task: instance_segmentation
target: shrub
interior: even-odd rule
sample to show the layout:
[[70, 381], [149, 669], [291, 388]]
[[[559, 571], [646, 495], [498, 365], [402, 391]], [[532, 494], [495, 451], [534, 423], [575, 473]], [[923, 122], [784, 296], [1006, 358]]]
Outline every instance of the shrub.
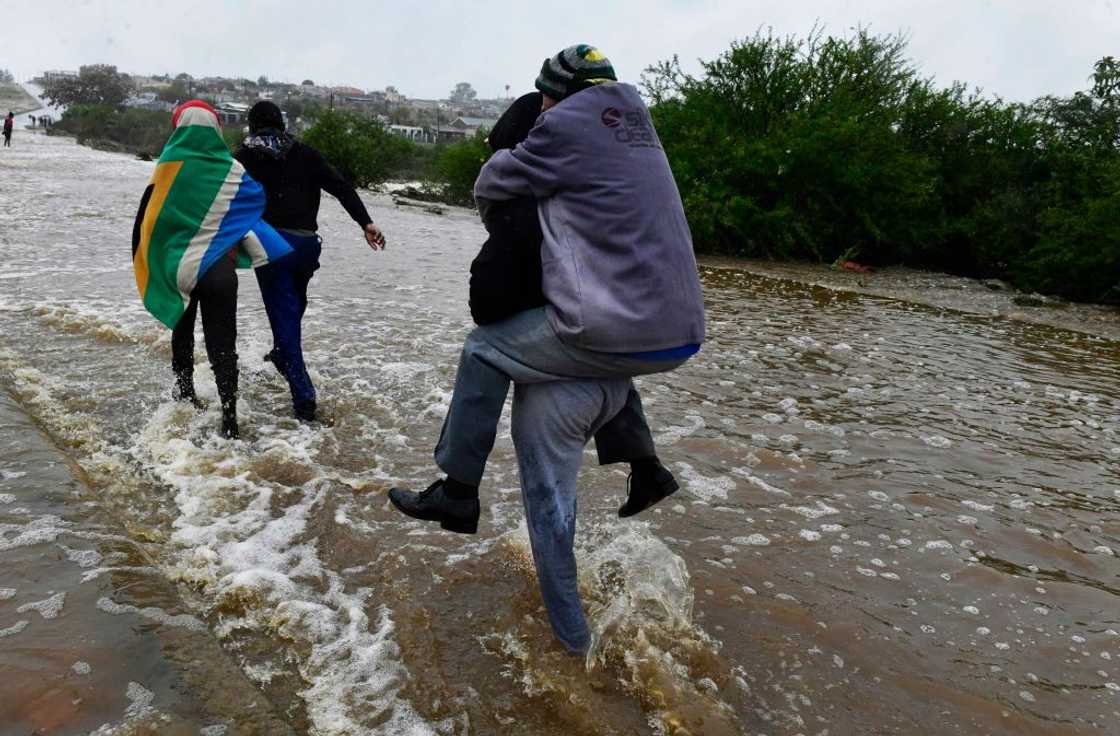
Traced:
[[490, 149], [486, 141], [486, 132], [481, 130], [473, 137], [444, 146], [437, 153], [434, 165], [438, 180], [443, 187], [444, 198], [449, 202], [468, 206], [474, 204], [474, 185], [482, 166], [490, 156]]
[[319, 150], [330, 163], [356, 187], [364, 188], [380, 184], [408, 167], [415, 154], [417, 144], [392, 135], [375, 119], [345, 111], [328, 111], [320, 114], [302, 136], [303, 141]]
[[1022, 288], [1046, 291], [1074, 299], [1120, 301], [1120, 63], [1107, 57], [1096, 64], [1093, 89], [1067, 98], [1046, 97], [1031, 105], [1009, 104], [970, 92], [960, 83], [940, 90], [907, 59], [905, 39], [857, 30], [845, 37], [825, 37], [816, 31], [803, 41], [759, 32], [703, 66], [700, 76], [685, 74], [675, 59], [649, 68], [642, 79], [657, 128], [675, 173], [698, 251], [757, 257], [832, 262], [843, 254], [875, 264], [903, 264], [975, 276], [1008, 278]]

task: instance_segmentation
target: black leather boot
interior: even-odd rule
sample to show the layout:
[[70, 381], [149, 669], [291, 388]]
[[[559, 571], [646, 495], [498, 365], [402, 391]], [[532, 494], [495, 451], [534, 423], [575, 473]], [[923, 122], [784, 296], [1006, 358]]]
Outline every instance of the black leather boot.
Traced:
[[239, 438], [239, 430], [237, 416], [238, 371], [236, 354], [230, 356], [226, 356], [212, 364], [219, 396], [221, 401], [221, 410], [222, 416], [220, 432], [223, 437], [234, 439]]
[[[389, 492], [389, 499], [397, 509], [408, 516], [425, 521], [438, 521], [444, 530], [467, 534], [476, 534], [480, 513], [480, 506], [477, 494], [477, 487], [468, 486], [449, 479], [441, 479], [430, 485], [426, 490], [419, 493], [399, 488], [392, 488]], [[453, 495], [449, 495], [449, 486]]]
[[656, 458], [631, 463], [631, 473], [627, 482], [627, 499], [618, 511], [619, 517], [625, 518], [633, 516], [651, 507], [678, 490], [679, 485], [672, 473]]

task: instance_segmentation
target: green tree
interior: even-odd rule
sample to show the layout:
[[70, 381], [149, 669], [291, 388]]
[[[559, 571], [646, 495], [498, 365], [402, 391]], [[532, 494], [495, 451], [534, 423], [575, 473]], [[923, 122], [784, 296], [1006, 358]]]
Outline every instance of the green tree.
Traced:
[[975, 276], [1007, 278], [1020, 287], [1088, 301], [1120, 301], [1120, 63], [1108, 56], [1095, 64], [1090, 89], [1021, 105], [983, 96], [960, 83], [939, 89], [907, 59], [905, 38], [874, 35], [859, 29], [839, 38], [815, 31], [803, 40], [759, 32], [703, 66], [700, 75], [685, 74], [675, 59], [650, 67], [642, 79], [657, 129], [672, 164], [698, 250], [760, 258], [803, 259], [826, 262], [853, 255], [872, 264], [903, 264]]
[[330, 163], [338, 169], [342, 175], [357, 187], [368, 187], [382, 183], [407, 166], [415, 153], [415, 145], [409, 141], [392, 135], [375, 119], [346, 111], [333, 110], [321, 113], [303, 135], [303, 139], [322, 153]]
[[111, 65], [88, 65], [80, 68], [78, 77], [58, 79], [47, 84], [44, 90], [44, 96], [54, 105], [68, 106], [77, 105], [97, 105], [118, 106], [133, 93], [133, 85], [130, 77], [117, 71], [116, 67]]
[[474, 101], [477, 97], [477, 93], [469, 82], [459, 82], [451, 92], [449, 98], [451, 102], [459, 104], [465, 104]]
[[14, 76], [12, 74], [8, 69], [4, 68], [0, 68], [0, 84], [14, 84], [15, 82]]
[[157, 98], [162, 101], [173, 103], [180, 102], [186, 100], [190, 94], [188, 86], [183, 80], [176, 79], [171, 85], [161, 90], [157, 94]]
[[444, 197], [450, 202], [463, 205], [474, 205], [473, 190], [481, 168], [489, 157], [491, 152], [486, 140], [486, 132], [480, 130], [471, 138], [444, 146], [438, 152], [435, 163], [435, 170], [444, 189]]

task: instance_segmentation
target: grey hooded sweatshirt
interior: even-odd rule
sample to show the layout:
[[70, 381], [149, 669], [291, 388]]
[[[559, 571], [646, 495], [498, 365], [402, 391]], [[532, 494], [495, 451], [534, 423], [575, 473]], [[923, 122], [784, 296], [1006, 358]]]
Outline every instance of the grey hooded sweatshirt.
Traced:
[[514, 149], [496, 152], [484, 166], [474, 188], [481, 209], [489, 202], [528, 196], [536, 197], [543, 233], [542, 282], [549, 318], [561, 339], [574, 346], [599, 352], [630, 353], [661, 351], [704, 342], [704, 307], [691, 237], [676, 183], [646, 107], [633, 85], [616, 83], [599, 85], [577, 93], [543, 113], [526, 140]]

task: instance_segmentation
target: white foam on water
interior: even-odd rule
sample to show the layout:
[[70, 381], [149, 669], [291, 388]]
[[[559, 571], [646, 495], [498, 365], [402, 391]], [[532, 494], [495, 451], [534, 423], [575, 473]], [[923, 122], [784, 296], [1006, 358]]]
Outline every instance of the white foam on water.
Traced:
[[43, 619], [53, 619], [57, 617], [64, 607], [66, 592], [64, 591], [55, 594], [41, 601], [25, 603], [17, 608], [17, 613], [23, 613], [34, 610], [40, 614]]
[[790, 493], [769, 483], [754, 475], [746, 468], [741, 467], [732, 469], [731, 473], [744, 479], [753, 486], [773, 495], [790, 496]]
[[733, 544], [744, 546], [767, 546], [772, 542], [769, 538], [761, 534], [756, 533], [746, 536], [735, 537], [730, 540]]
[[[57, 516], [47, 515], [33, 520], [25, 525], [20, 525], [0, 523], [0, 552], [47, 542], [53, 542], [66, 531], [69, 524]], [[15, 532], [14, 536], [8, 537], [10, 532]]]
[[205, 630], [206, 626], [201, 620], [188, 614], [172, 615], [157, 607], [151, 607], [139, 608], [133, 605], [117, 603], [106, 597], [101, 597], [96, 604], [97, 609], [112, 615], [134, 614], [164, 625], [185, 628], [198, 631]]
[[24, 630], [28, 626], [30, 622], [26, 620], [20, 620], [11, 626], [0, 630], [0, 638], [11, 636], [18, 634]]
[[839, 510], [823, 502], [818, 500], [814, 506], [803, 506], [789, 507], [782, 504], [782, 508], [786, 508], [791, 510], [803, 517], [812, 520], [818, 519], [827, 516], [838, 514]]
[[[624, 666], [618, 674], [620, 683], [629, 690], [647, 692], [652, 682], [658, 685], [661, 702], [649, 704], [655, 711], [647, 714], [654, 733], [667, 733], [675, 698], [694, 704], [700, 699], [723, 718], [732, 711], [704, 679], [694, 680], [677, 658], [702, 650], [714, 657], [720, 647], [693, 620], [694, 594], [688, 567], [683, 559], [652, 534], [646, 524], [605, 522], [593, 525], [578, 536], [575, 549], [583, 601], [593, 639], [585, 664], [589, 668]], [[488, 639], [496, 640], [504, 656], [517, 664], [526, 693], [538, 694], [549, 688], [550, 672], [543, 672], [514, 632], [494, 632]], [[532, 568], [527, 529], [524, 522], [503, 537], [529, 564], [523, 568], [530, 575]], [[750, 596], [756, 592], [745, 585], [742, 589]], [[571, 698], [573, 693], [558, 693]]]
[[701, 474], [688, 463], [680, 461], [675, 463], [688, 491], [693, 495], [707, 502], [714, 500], [727, 500], [729, 492], [735, 488], [735, 482], [727, 476], [720, 476], [708, 477]]
[[17, 589], [13, 588], [0, 588], [0, 601], [9, 600], [14, 597], [18, 593]]
[[942, 449], [951, 447], [953, 443], [951, 440], [943, 436], [937, 435], [927, 436], [922, 438], [924, 443], [932, 447]]
[[0, 494], [0, 505], [9, 505], [13, 503], [17, 500], [17, 497], [11, 494]]
[[76, 661], [71, 667], [72, 671], [79, 675], [89, 675], [92, 671], [92, 667], [87, 662], [81, 661]]
[[70, 562], [76, 563], [79, 567], [84, 569], [93, 567], [100, 564], [103, 559], [102, 555], [96, 550], [83, 550], [73, 549], [61, 544], [57, 545], [63, 550]]
[[[273, 502], [275, 487], [267, 481], [251, 481], [245, 452], [260, 454], [262, 448], [216, 440], [202, 446], [178, 437], [172, 425], [172, 407], [165, 405], [156, 410], [131, 452], [165, 484], [172, 488], [179, 513], [171, 539], [175, 559], [167, 568], [169, 578], [191, 582], [214, 607], [228, 605], [235, 613], [225, 613], [217, 633], [221, 638], [240, 627], [264, 631], [298, 645], [287, 651], [308, 687], [299, 691], [315, 733], [340, 736], [369, 732], [368, 723], [377, 723], [377, 733], [422, 736], [436, 733], [399, 694], [409, 676], [399, 657], [390, 610], [382, 606], [373, 622], [367, 617], [361, 593], [347, 593], [341, 578], [320, 561], [313, 542], [306, 539], [310, 517], [323, 505], [330, 485], [317, 479], [305, 484], [296, 499], [277, 509]], [[318, 434], [308, 431], [261, 438], [261, 443], [281, 457], [313, 464]], [[227, 468], [219, 475], [198, 475], [197, 467], [216, 463]]]

